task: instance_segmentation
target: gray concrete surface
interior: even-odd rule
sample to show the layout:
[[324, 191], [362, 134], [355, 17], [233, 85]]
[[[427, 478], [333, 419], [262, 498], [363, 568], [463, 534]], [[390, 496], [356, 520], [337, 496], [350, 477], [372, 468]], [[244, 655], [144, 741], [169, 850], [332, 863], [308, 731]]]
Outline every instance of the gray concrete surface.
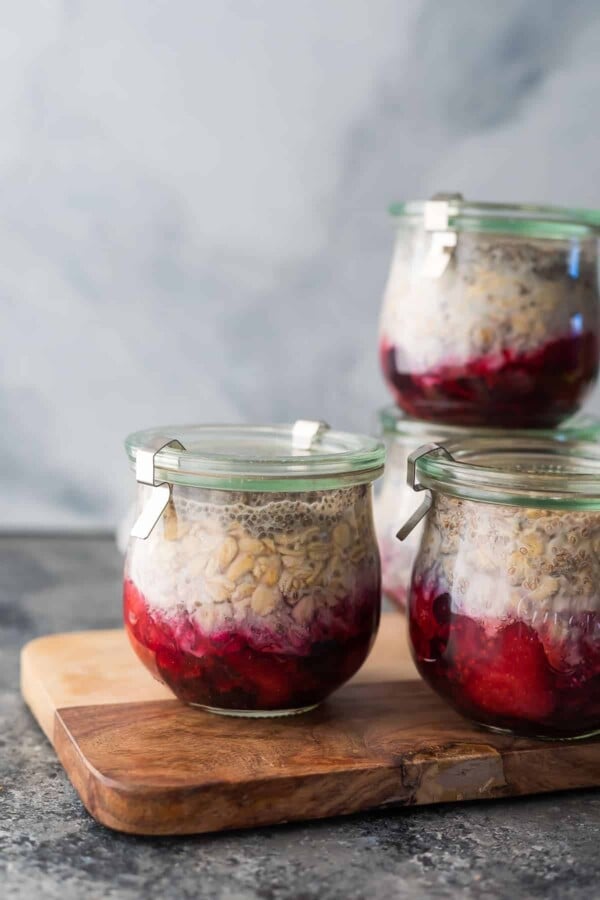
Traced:
[[120, 559], [109, 538], [21, 537], [0, 536], [0, 895], [3, 900], [22, 898], [133, 900], [138, 897], [208, 898], [218, 900], [327, 900], [427, 898], [462, 898], [572, 900], [597, 896], [600, 877], [600, 792], [584, 792], [510, 801], [395, 810], [315, 823], [186, 839], [141, 839], [115, 834], [96, 824], [85, 812], [48, 743], [23, 704], [18, 692], [18, 653], [28, 639], [49, 632], [118, 625], [120, 620]]

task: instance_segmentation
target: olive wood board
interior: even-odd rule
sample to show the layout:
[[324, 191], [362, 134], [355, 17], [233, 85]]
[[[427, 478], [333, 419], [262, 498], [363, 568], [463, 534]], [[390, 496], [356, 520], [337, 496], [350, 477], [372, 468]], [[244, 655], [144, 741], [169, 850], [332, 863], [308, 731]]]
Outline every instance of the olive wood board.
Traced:
[[34, 639], [22, 649], [21, 684], [24, 699], [47, 736], [88, 811], [102, 824], [123, 832], [146, 835], [193, 834], [327, 817], [391, 806], [497, 798], [600, 785], [600, 741], [543, 742], [489, 733], [469, 724], [440, 701], [417, 677], [407, 646], [404, 616], [386, 613], [372, 654], [359, 674], [318, 709], [300, 716], [264, 719], [223, 718], [180, 703], [141, 666], [121, 629], [59, 634]]

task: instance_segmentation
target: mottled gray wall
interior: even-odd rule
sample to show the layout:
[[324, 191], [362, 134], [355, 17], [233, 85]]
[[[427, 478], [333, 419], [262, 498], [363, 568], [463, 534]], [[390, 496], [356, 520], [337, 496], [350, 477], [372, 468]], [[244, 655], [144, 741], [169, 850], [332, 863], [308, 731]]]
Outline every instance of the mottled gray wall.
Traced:
[[0, 168], [2, 216], [0, 249], [1, 357], [0, 508], [2, 525], [53, 526], [112, 524], [124, 509], [130, 481], [120, 441], [128, 430], [172, 421], [287, 420], [299, 415], [322, 417], [339, 426], [373, 428], [376, 408], [387, 400], [376, 362], [377, 315], [392, 241], [383, 210], [391, 199], [424, 196], [440, 189], [460, 190], [471, 198], [600, 206], [600, 14], [598, 0], [506, 0], [502, 3], [428, 0], [75, 0], [64, 3], [24, 0], [4, 6], [0, 34], [2, 134]]

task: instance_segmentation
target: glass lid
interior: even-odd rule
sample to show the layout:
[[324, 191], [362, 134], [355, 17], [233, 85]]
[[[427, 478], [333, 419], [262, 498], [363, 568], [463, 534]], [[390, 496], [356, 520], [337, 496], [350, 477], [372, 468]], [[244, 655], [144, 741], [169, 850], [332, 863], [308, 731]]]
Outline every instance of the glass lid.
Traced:
[[466, 499], [474, 499], [487, 502], [530, 507], [579, 510], [600, 510], [600, 444], [576, 441], [560, 441], [522, 436], [488, 438], [480, 437], [459, 441], [445, 441], [443, 445], [429, 444], [414, 453], [417, 483], [426, 488]]
[[600, 232], [600, 210], [519, 204], [504, 204], [466, 201], [460, 194], [438, 194], [429, 201], [398, 202], [391, 205], [388, 211], [398, 223], [404, 221], [415, 225], [425, 222], [426, 215], [432, 204], [441, 201], [447, 204], [447, 228], [456, 231], [488, 231], [543, 238], [562, 239], [599, 236]]
[[[135, 466], [138, 451], [154, 451], [155, 480], [227, 490], [284, 491], [306, 491], [340, 487], [371, 482], [381, 474], [386, 453], [381, 442], [369, 436], [331, 430], [324, 423], [301, 420], [293, 424], [264, 426], [244, 425], [173, 425], [136, 432], [126, 439], [125, 445], [131, 465]], [[180, 446], [164, 446], [171, 441], [179, 442]]]
[[[394, 405], [390, 404], [379, 411], [379, 420], [384, 434], [395, 434], [399, 437], [410, 439], [410, 443], [415, 446], [415, 442], [467, 438], [475, 436], [491, 437], [495, 436], [506, 437], [506, 430], [473, 426], [465, 427], [439, 424], [409, 417]], [[600, 441], [600, 418], [586, 414], [576, 414], [554, 429], [515, 429], [511, 434], [525, 436], [550, 438], [556, 440]]]

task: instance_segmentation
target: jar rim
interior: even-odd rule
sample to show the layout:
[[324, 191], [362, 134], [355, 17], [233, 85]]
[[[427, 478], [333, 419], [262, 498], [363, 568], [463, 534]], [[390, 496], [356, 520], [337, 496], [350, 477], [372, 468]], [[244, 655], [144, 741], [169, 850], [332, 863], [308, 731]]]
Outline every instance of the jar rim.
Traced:
[[[457, 440], [477, 436], [493, 438], [506, 436], [506, 429], [478, 426], [464, 426], [444, 424], [413, 418], [406, 414], [395, 405], [391, 404], [379, 410], [379, 420], [384, 435], [394, 434], [400, 437], [411, 438], [424, 441], [453, 439]], [[600, 418], [589, 414], [578, 413], [552, 429], [519, 429], [511, 430], [511, 434], [516, 436], [545, 437], [555, 440], [600, 441]]]
[[138, 451], [155, 448], [164, 436], [164, 443], [176, 439], [185, 449], [165, 445], [154, 457], [156, 481], [214, 489], [263, 492], [322, 490], [370, 483], [382, 474], [386, 450], [379, 440], [366, 435], [326, 429], [317, 435], [307, 449], [293, 446], [293, 424], [261, 425], [204, 424], [200, 425], [175, 425], [143, 430], [131, 434], [126, 438], [125, 447], [131, 467], [135, 466]]
[[[497, 232], [527, 237], [554, 239], [568, 239], [600, 236], [600, 210], [593, 209], [561, 207], [549, 205], [519, 204], [466, 201], [453, 195], [448, 195], [448, 229], [460, 232]], [[415, 225], [423, 222], [427, 201], [393, 202], [388, 211], [395, 221]]]
[[581, 510], [600, 510], [600, 444], [587, 441], [557, 441], [546, 438], [513, 435], [503, 438], [489, 438], [481, 437], [429, 446], [414, 463], [420, 487], [462, 498], [498, 504], [546, 509]]

